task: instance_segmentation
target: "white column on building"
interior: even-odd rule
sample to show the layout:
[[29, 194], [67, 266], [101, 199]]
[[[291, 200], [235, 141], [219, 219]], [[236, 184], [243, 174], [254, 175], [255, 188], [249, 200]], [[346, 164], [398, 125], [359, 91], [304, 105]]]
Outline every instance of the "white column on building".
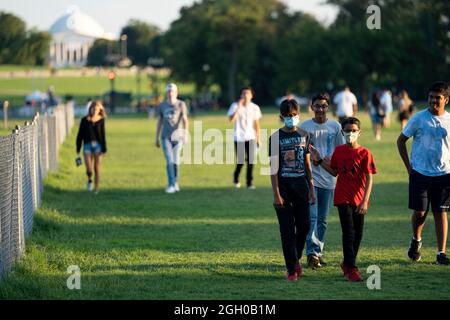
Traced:
[[60, 66], [63, 65], [64, 61], [64, 45], [62, 41], [59, 44], [59, 64]]
[[64, 67], [67, 63], [68, 58], [67, 51], [67, 47], [66, 43], [63, 43], [63, 59], [62, 64]]
[[55, 65], [57, 65], [58, 61], [58, 52], [59, 52], [58, 48], [58, 44], [55, 40], [55, 42], [53, 42], [53, 46], [54, 50], [52, 59], [52, 63]]
[[85, 64], [87, 64], [88, 55], [90, 48], [90, 44], [87, 42], [86, 44], [85, 42], [84, 49], [85, 47], [84, 51], [85, 53], [84, 52], [85, 60]]

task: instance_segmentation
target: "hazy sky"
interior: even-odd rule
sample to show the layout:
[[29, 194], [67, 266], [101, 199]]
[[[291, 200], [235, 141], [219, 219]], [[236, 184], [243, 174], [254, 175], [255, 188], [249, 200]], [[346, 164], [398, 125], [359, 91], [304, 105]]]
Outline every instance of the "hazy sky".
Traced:
[[[68, 8], [72, 5], [79, 7], [84, 12], [99, 22], [106, 32], [110, 32], [118, 35], [121, 29], [127, 22], [131, 18], [135, 18], [149, 22], [158, 26], [163, 30], [167, 30], [171, 22], [179, 17], [179, 11], [182, 6], [188, 6], [195, 2], [194, 0], [37, 0], [0, 0], [0, 11], [4, 11], [14, 13], [26, 21], [28, 28], [35, 27], [41, 30], [48, 30], [55, 20], [66, 13]], [[326, 24], [332, 22], [337, 13], [337, 9], [331, 6], [322, 4], [326, 0], [283, 0], [292, 10], [299, 10], [310, 13], [316, 16], [318, 20]]]

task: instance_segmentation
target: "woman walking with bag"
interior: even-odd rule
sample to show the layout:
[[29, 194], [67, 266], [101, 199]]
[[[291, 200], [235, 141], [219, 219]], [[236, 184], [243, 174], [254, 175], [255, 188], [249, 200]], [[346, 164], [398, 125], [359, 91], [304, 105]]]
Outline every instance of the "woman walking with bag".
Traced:
[[[105, 123], [106, 113], [104, 108], [101, 103], [97, 101], [92, 101], [89, 106], [89, 114], [81, 119], [76, 141], [77, 155], [77, 164], [81, 160], [80, 155], [81, 148], [83, 143], [83, 150], [86, 169], [86, 173], [88, 178], [87, 185], [87, 191], [90, 192], [94, 190], [94, 193], [97, 194], [99, 190], [99, 186], [101, 165], [101, 156], [107, 153], [105, 133]], [[94, 187], [92, 180], [93, 166], [95, 174], [94, 181]]]

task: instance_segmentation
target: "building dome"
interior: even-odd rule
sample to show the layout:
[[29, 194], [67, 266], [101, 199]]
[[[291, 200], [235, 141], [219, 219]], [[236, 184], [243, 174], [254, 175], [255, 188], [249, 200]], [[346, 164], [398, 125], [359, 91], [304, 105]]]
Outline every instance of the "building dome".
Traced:
[[61, 17], [50, 27], [49, 31], [52, 35], [72, 33], [83, 36], [95, 38], [101, 38], [110, 40], [114, 40], [114, 35], [105, 32], [102, 26], [91, 17], [83, 13], [80, 9], [74, 7], [70, 9], [69, 13]]
[[102, 26], [89, 16], [83, 13], [79, 8], [72, 6], [69, 9], [67, 14], [61, 17], [50, 27], [49, 32], [52, 36], [52, 41], [50, 46], [49, 55], [50, 65], [56, 67], [64, 67], [73, 66], [80, 67], [86, 65], [89, 51], [96, 39], [117, 40], [113, 33], [106, 33]]

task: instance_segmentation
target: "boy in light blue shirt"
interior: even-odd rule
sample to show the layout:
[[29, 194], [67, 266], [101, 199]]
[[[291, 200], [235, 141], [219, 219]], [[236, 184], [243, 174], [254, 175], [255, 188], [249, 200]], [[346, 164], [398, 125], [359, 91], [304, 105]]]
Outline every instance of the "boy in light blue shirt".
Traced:
[[[419, 261], [421, 257], [420, 249], [422, 245], [421, 235], [430, 204], [434, 216], [438, 249], [436, 260], [437, 265], [450, 265], [450, 260], [446, 255], [446, 246], [448, 227], [447, 212], [450, 206], [450, 114], [444, 110], [449, 101], [450, 88], [447, 82], [440, 81], [435, 83], [429, 88], [428, 101], [428, 108], [417, 113], [412, 117], [398, 138], [397, 143], [399, 152], [409, 175], [409, 208], [413, 210], [411, 218], [413, 234], [408, 251], [408, 257], [414, 261]], [[406, 140], [413, 138], [411, 153], [411, 158], [407, 157]]]
[[[326, 264], [323, 258], [323, 250], [327, 225], [327, 219], [332, 202], [336, 182], [336, 178], [319, 165], [313, 161], [312, 169], [315, 193], [317, 201], [310, 208], [310, 228], [306, 242], [306, 253], [308, 257], [308, 266], [314, 270]], [[337, 121], [327, 118], [327, 112], [329, 107], [330, 99], [328, 93], [320, 93], [313, 96], [311, 102], [311, 107], [314, 113], [314, 118], [307, 120], [301, 124], [300, 128], [309, 133], [311, 144], [323, 155], [330, 158], [336, 146], [340, 145], [345, 143], [341, 130], [341, 126]]]

